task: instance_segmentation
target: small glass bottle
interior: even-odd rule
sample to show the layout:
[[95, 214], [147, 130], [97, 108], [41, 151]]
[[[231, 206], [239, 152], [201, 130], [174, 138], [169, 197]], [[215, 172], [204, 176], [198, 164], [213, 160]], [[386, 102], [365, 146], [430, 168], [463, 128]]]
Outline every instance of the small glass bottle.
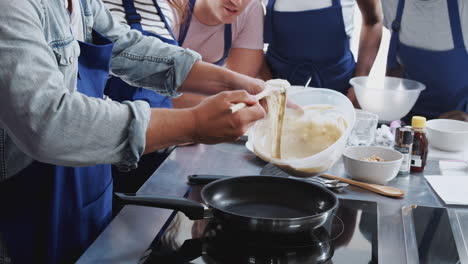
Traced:
[[402, 153], [403, 157], [402, 163], [398, 174], [401, 175], [408, 175], [410, 172], [411, 158], [413, 139], [414, 133], [411, 128], [401, 127], [396, 129], [395, 140], [395, 144], [394, 149]]
[[413, 146], [412, 150], [411, 161], [411, 172], [422, 172], [425, 167], [427, 159], [428, 147], [428, 141], [425, 133], [426, 119], [425, 117], [417, 116], [413, 116], [412, 121], [412, 128], [414, 132]]

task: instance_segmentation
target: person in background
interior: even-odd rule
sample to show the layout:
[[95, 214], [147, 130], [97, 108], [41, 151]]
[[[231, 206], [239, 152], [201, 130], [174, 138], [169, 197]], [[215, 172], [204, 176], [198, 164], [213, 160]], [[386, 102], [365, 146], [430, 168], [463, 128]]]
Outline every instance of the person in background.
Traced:
[[[193, 0], [104, 0], [106, 6], [120, 23], [128, 24], [133, 28], [141, 30], [150, 35], [155, 35], [164, 41], [196, 51], [201, 54], [204, 61], [223, 66], [235, 71], [256, 78], [263, 62], [263, 9], [260, 0], [227, 0], [219, 1], [201, 0], [197, 1]], [[198, 104], [205, 96], [192, 93], [184, 93], [181, 97], [171, 99], [172, 106], [178, 108], [188, 107]]]
[[[266, 55], [266, 62], [261, 74], [263, 79], [280, 78], [288, 80], [292, 85], [304, 86], [310, 80], [309, 86], [330, 88], [348, 95], [354, 105], [358, 106], [353, 89], [349, 84], [349, 80], [355, 76], [367, 76], [370, 71], [376, 57], [380, 44], [382, 32], [382, 14], [379, 0], [269, 0], [266, 4], [266, 12], [264, 32], [265, 43], [269, 43]], [[354, 10], [356, 2], [362, 14], [362, 26], [360, 37], [357, 64], [350, 49], [350, 38], [354, 29], [353, 22]]]
[[[0, 129], [0, 208], [2, 212], [0, 219], [0, 261], [16, 263], [73, 263], [111, 220], [112, 178], [107, 164], [114, 164], [124, 170], [135, 168], [141, 156], [169, 146], [190, 142], [213, 144], [235, 140], [244, 133], [252, 122], [265, 116], [265, 112], [253, 96], [244, 91], [233, 91], [243, 89], [253, 94], [263, 91], [264, 85], [262, 81], [201, 61], [197, 53], [161, 42], [158, 38], [145, 36], [116, 22], [100, 0], [22, 0], [18, 1], [1, 1], [0, 26]], [[216, 95], [208, 98], [195, 107], [186, 109], [151, 108], [147, 102], [139, 100], [119, 102], [104, 100], [104, 89], [109, 71], [132, 85], [175, 96], [180, 92], [190, 91]], [[233, 114], [228, 109], [231, 105], [243, 101], [248, 107]]]
[[385, 26], [392, 30], [390, 45], [387, 64], [388, 70], [388, 75], [402, 77], [418, 81], [426, 85], [426, 89], [420, 95], [413, 108], [406, 118], [409, 122], [412, 115], [420, 115], [429, 119], [436, 118], [444, 118], [468, 121], [468, 2], [464, 0], [442, 0], [438, 1], [416, 0], [411, 1], [397, 0], [387, 0], [382, 2]]
[[[158, 38], [162, 41], [169, 44], [178, 45], [174, 37], [170, 24], [173, 20], [170, 6], [165, 2], [158, 3], [157, 1], [147, 0], [133, 1], [135, 0], [103, 0], [104, 4], [110, 11], [115, 20], [119, 23], [127, 25], [136, 30], [140, 31], [144, 35]], [[132, 100], [144, 100], [148, 102], [151, 107], [157, 107], [172, 108], [171, 98], [140, 87], [134, 87], [130, 85], [117, 76], [112, 76], [108, 81], [106, 87], [106, 94], [112, 99], [117, 101]], [[167, 18], [164, 14], [168, 14]]]
[[[173, 10], [174, 18], [172, 28], [180, 46], [196, 51], [201, 54], [203, 61], [219, 65], [248, 76], [257, 77], [263, 62], [264, 55], [263, 50], [263, 8], [259, 0], [167, 0]], [[196, 104], [202, 97], [192, 94], [187, 94], [180, 97], [181, 105], [188, 106]], [[166, 0], [158, 0], [159, 4], [165, 2]]]

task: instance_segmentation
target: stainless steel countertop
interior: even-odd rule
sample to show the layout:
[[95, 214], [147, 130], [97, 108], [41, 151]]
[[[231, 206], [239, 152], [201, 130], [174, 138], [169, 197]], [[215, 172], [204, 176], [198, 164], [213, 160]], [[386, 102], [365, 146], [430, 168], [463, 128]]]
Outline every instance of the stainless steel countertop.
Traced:
[[[186, 176], [192, 174], [252, 175], [258, 174], [266, 164], [246, 149], [243, 141], [216, 145], [196, 145], [177, 148], [139, 190], [140, 193], [177, 196], [182, 196], [187, 192]], [[404, 177], [398, 176], [388, 184], [406, 191], [405, 199], [397, 199], [385, 197], [354, 186], [347, 187], [338, 197], [350, 199], [374, 201], [378, 203], [379, 217], [378, 235], [379, 245], [379, 263], [410, 263], [406, 260], [414, 258], [412, 251], [406, 252], [402, 212], [403, 206], [413, 204], [440, 207], [445, 206], [426, 181], [421, 172]], [[77, 263], [137, 263], [140, 258], [163, 226], [172, 211], [170, 210], [129, 205], [124, 207], [111, 223], [98, 238], [82, 256]], [[452, 227], [457, 245], [462, 263], [467, 263], [468, 257], [466, 244], [463, 239], [468, 237], [468, 207], [450, 207], [449, 211]], [[425, 174], [440, 174], [438, 162], [430, 159], [425, 170]], [[340, 160], [329, 172], [338, 176], [346, 176], [342, 162]]]

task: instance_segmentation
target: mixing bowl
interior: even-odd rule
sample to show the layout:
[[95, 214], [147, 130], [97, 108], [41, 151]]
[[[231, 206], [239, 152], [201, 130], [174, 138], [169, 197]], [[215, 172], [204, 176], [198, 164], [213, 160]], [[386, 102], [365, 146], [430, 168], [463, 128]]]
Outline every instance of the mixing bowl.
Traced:
[[430, 120], [426, 123], [427, 131], [427, 135], [429, 144], [435, 148], [445, 151], [454, 152], [459, 151], [463, 151], [468, 149], [468, 122], [458, 121], [459, 120], [439, 119]]
[[383, 81], [378, 79], [363, 76], [361, 77], [355, 77], [350, 80], [350, 84], [354, 87], [356, 97], [362, 109], [374, 113], [378, 115], [381, 122], [389, 122], [394, 120], [398, 120], [407, 115], [413, 107], [421, 92], [425, 89], [425, 85], [419, 82], [411, 80], [393, 77], [384, 77]]
[[311, 88], [301, 89], [301, 87], [293, 87], [288, 92], [288, 99], [301, 106], [322, 105], [330, 105], [334, 107], [332, 111], [346, 121], [346, 127], [343, 134], [338, 139], [338, 140], [327, 148], [313, 155], [303, 158], [275, 159], [268, 155], [264, 148], [270, 146], [271, 148], [271, 142], [266, 142], [264, 133], [261, 128], [263, 120], [257, 121], [249, 131], [249, 141], [252, 141], [253, 149], [257, 156], [266, 161], [274, 164], [291, 174], [297, 176], [301, 176], [305, 177], [317, 175], [325, 171], [335, 164], [340, 157], [345, 146], [347, 140], [355, 121], [355, 110], [350, 100], [342, 94], [333, 90], [321, 88]]
[[[357, 146], [346, 148], [343, 153], [343, 161], [345, 170], [353, 179], [370, 183], [381, 184], [385, 184], [397, 175], [401, 165], [403, 156], [401, 153], [390, 148], [374, 146]], [[385, 160], [381, 162], [366, 161], [361, 159], [370, 157], [375, 155]]]

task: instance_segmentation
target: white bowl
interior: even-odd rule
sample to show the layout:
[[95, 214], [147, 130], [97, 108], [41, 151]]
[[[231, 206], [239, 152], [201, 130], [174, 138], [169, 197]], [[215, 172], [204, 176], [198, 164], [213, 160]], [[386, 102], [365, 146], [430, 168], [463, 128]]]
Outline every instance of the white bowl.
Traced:
[[414, 105], [419, 96], [421, 91], [425, 90], [425, 85], [419, 82], [411, 80], [393, 77], [385, 77], [382, 79], [378, 79], [370, 78], [366, 76], [355, 77], [350, 80], [350, 84], [354, 87], [356, 97], [362, 109], [366, 111], [379, 115], [379, 121], [386, 122], [398, 120], [407, 115]]
[[245, 144], [246, 149], [253, 153], [255, 153], [253, 147], [252, 142], [247, 140]]
[[446, 119], [434, 119], [428, 121], [426, 125], [427, 129], [427, 137], [430, 145], [435, 148], [445, 151], [454, 152], [468, 150], [468, 122]]
[[345, 147], [346, 142], [355, 122], [355, 110], [350, 100], [343, 94], [330, 89], [318, 88], [307, 88], [292, 86], [288, 91], [288, 99], [302, 106], [319, 105], [331, 105], [335, 107], [334, 109], [342, 114], [347, 124], [346, 130], [336, 142], [327, 148], [316, 154], [305, 158], [281, 160], [270, 157], [262, 150], [271, 144], [266, 141], [261, 129], [257, 129], [262, 125], [263, 120], [259, 120], [249, 131], [249, 141], [251, 141], [255, 154], [260, 158], [266, 161], [274, 164], [291, 174], [295, 176], [307, 177], [317, 175], [325, 171], [334, 165], [339, 159]]
[[[381, 184], [385, 184], [397, 175], [401, 165], [403, 156], [400, 152], [386, 147], [370, 146], [357, 146], [353, 147], [350, 147], [344, 150], [343, 157], [344, 166], [346, 171], [353, 179], [370, 183]], [[375, 155], [386, 160], [381, 162], [364, 161], [360, 159], [371, 157], [369, 156]]]

